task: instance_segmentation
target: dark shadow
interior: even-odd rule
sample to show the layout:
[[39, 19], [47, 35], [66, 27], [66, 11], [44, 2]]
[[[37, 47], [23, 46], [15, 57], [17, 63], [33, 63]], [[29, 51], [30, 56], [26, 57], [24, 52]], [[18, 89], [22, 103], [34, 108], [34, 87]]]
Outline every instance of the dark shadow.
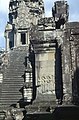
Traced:
[[20, 108], [26, 108], [24, 107], [28, 105], [33, 103], [30, 102], [30, 103], [26, 101], [26, 100], [22, 98], [22, 100], [21, 98], [18, 102], [20, 106]]
[[31, 102], [27, 102], [27, 99], [24, 98], [23, 87], [19, 90], [21, 92], [22, 96], [22, 97], [18, 102], [20, 106], [20, 108], [26, 108], [24, 107], [30, 104], [32, 104], [32, 100]]
[[65, 21], [63, 17], [62, 19], [59, 19], [56, 23], [55, 21], [56, 25], [56, 29], [60, 29], [61, 25], [64, 25], [65, 23]]
[[73, 102], [72, 100], [73, 104], [79, 105], [79, 68], [77, 67], [75, 72], [74, 73], [74, 77], [72, 79], [72, 92]]
[[24, 33], [21, 33], [21, 41], [22, 45], [26, 44], [26, 33], [22, 32]]
[[27, 55], [25, 58], [25, 62], [22, 64], [26, 65], [24, 66], [27, 67]]
[[33, 101], [36, 97], [36, 84], [35, 71], [35, 55], [33, 50], [31, 50], [31, 45], [29, 48], [29, 54], [30, 52], [29, 57], [29, 61], [31, 62], [32, 68], [33, 81]]
[[61, 46], [57, 46], [56, 50], [55, 59], [55, 87], [56, 97], [58, 101], [58, 104], [62, 104], [63, 94], [63, 88], [62, 75], [62, 63], [61, 50]]
[[23, 73], [22, 78], [24, 79], [24, 83], [26, 81], [25, 72], [24, 70], [24, 75]]
[[56, 107], [52, 115], [53, 120], [78, 120], [79, 118], [79, 107], [75, 106], [58, 106], [60, 107]]
[[[33, 101], [36, 97], [36, 87], [35, 74], [35, 56], [34, 51], [30, 50], [32, 49], [30, 47], [27, 55], [25, 58], [25, 62], [23, 63], [25, 66], [26, 70], [25, 70], [23, 75], [22, 76], [24, 80], [24, 82], [23, 86], [19, 91], [20, 91], [22, 95], [22, 99], [19, 100], [19, 102], [23, 108], [24, 107], [27, 105], [32, 104]], [[32, 99], [30, 103], [27, 102], [27, 100], [25, 100], [23, 91], [25, 91], [23, 89], [25, 88], [23, 87], [28, 85], [28, 84], [31, 85], [30, 80], [29, 83], [26, 84], [26, 79], [27, 81], [26, 74], [27, 73], [31, 73], [32, 71], [32, 80], [33, 86], [28, 86], [32, 88]], [[28, 67], [28, 64], [32, 64], [31, 65], [32, 68]], [[28, 62], [29, 62], [30, 63], [28, 63]], [[27, 87], [26, 88], [27, 90]]]
[[9, 44], [9, 46], [10, 50], [13, 46], [14, 48], [14, 27], [10, 33], [9, 31], [8, 38], [10, 39]]

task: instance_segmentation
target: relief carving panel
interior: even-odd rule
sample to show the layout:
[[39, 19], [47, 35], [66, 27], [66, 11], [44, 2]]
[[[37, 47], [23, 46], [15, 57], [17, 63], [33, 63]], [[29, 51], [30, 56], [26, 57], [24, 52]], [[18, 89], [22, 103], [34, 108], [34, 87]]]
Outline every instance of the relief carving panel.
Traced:
[[17, 22], [18, 26], [19, 27], [26, 28], [30, 27], [29, 18], [28, 20], [29, 16], [28, 18], [29, 12], [29, 7], [26, 6], [25, 2], [21, 2], [19, 6], [18, 13], [18, 24]]
[[36, 55], [37, 59], [36, 57], [36, 71], [37, 77], [36, 75], [37, 79], [37, 86], [39, 86], [37, 91], [39, 92], [37, 93], [44, 94], [55, 94], [55, 50], [53, 50], [50, 52], [39, 54]]
[[46, 94], [50, 94], [54, 93], [55, 89], [55, 86], [54, 79], [53, 75], [49, 74], [50, 75], [45, 75], [41, 76], [38, 80], [38, 84], [40, 87], [39, 93]]

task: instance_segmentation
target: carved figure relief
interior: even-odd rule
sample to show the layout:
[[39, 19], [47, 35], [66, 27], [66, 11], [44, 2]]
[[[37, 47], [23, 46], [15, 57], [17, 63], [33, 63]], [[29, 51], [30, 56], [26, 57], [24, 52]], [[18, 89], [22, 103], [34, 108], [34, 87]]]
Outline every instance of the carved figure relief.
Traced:
[[53, 75], [49, 74], [51, 75], [44, 75], [39, 77], [38, 81], [38, 85], [39, 85], [41, 90], [38, 92], [42, 93], [45, 93], [50, 94], [54, 93], [55, 88], [55, 84]]
[[25, 2], [22, 2], [21, 4], [20, 2], [20, 6], [18, 12], [18, 27], [26, 28], [30, 27], [29, 21], [28, 17], [29, 9], [25, 4]]

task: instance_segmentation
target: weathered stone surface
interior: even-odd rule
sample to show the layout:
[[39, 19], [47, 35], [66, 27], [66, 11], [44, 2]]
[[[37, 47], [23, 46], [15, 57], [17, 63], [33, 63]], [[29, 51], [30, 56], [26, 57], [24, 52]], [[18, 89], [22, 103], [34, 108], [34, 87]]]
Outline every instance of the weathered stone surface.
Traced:
[[[44, 2], [41, 0], [10, 0], [9, 9], [9, 21], [6, 26], [5, 30], [6, 46], [6, 53], [0, 54], [0, 110], [5, 109], [10, 106], [15, 107], [16, 104], [19, 103], [21, 107], [26, 109], [28, 115], [30, 113], [34, 114], [37, 113], [42, 113], [53, 112], [54, 108], [59, 105], [62, 105], [62, 107], [76, 104], [77, 105], [79, 105], [79, 22], [68, 22], [68, 5], [66, 1], [56, 1], [52, 10], [52, 17], [44, 17]], [[18, 112], [18, 114], [14, 107], [13, 110], [16, 111], [15, 119], [19, 119], [19, 120], [23, 118], [22, 112]], [[25, 115], [26, 119], [31, 119], [29, 118]], [[12, 116], [8, 115], [6, 115], [10, 117]], [[9, 111], [8, 114], [10, 114]]]

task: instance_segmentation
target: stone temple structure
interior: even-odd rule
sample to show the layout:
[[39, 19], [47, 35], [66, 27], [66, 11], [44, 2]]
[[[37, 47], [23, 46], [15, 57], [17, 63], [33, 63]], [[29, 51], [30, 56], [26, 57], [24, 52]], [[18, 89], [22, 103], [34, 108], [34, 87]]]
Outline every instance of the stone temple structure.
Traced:
[[45, 120], [43, 119], [50, 120], [79, 120], [79, 63], [79, 22], [68, 22], [68, 15], [69, 17], [68, 9], [69, 7], [66, 1], [62, 0], [63, 1], [57, 1], [54, 3], [54, 7], [52, 7], [52, 17], [45, 17], [44, 4], [44, 0], [10, 0], [9, 7], [9, 20], [7, 23], [5, 30], [6, 48], [6, 52], [0, 52], [0, 120]]

